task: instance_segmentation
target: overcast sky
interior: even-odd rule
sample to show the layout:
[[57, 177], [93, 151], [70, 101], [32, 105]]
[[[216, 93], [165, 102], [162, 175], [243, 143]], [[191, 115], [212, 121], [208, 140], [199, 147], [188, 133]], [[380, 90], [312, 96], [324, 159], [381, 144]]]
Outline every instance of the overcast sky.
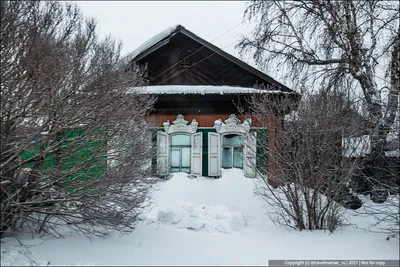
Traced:
[[[85, 14], [96, 18], [98, 22], [99, 34], [103, 36], [109, 34], [123, 42], [123, 49], [122, 54], [124, 55], [132, 51], [153, 36], [171, 26], [176, 24], [180, 24], [200, 37], [222, 48], [228, 45], [224, 50], [230, 53], [237, 55], [234, 50], [235, 44], [231, 44], [239, 39], [239, 34], [246, 32], [248, 28], [247, 23], [242, 23], [246, 2], [244, 1], [78, 1], [77, 3]], [[214, 41], [213, 40], [225, 32], [236, 26], [238, 26], [223, 36]]]

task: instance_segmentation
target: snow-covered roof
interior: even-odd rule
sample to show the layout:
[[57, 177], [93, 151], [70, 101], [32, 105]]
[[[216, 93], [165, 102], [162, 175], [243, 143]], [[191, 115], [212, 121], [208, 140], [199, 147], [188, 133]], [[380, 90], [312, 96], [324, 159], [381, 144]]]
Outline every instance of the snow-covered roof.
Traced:
[[125, 57], [126, 59], [131, 60], [144, 51], [145, 51], [150, 48], [154, 45], [166, 38], [172, 36], [175, 31], [180, 27], [182, 27], [182, 26], [177, 24], [169, 27], [163, 31], [149, 39], [132, 52]]
[[134, 61], [136, 62], [140, 60], [144, 57], [161, 47], [168, 44], [169, 40], [178, 33], [180, 33], [191, 39], [215, 53], [223, 57], [251, 73], [267, 83], [279, 87], [279, 90], [290, 92], [295, 92], [283, 84], [275, 80], [263, 72], [253, 67], [241, 60], [203, 39], [191, 32], [181, 25], [173, 25], [160, 33], [151, 38], [136, 49], [131, 53], [124, 57], [120, 62], [121, 65], [125, 65], [129, 62]]
[[285, 93], [291, 93], [286, 91], [276, 90], [264, 90], [252, 88], [243, 87], [223, 86], [199, 85], [160, 85], [156, 86], [149, 86], [140, 88], [136, 87], [131, 88], [133, 92], [137, 90], [146, 94], [200, 94], [198, 95], [215, 94], [223, 95], [226, 94], [241, 94], [264, 93], [272, 94]]

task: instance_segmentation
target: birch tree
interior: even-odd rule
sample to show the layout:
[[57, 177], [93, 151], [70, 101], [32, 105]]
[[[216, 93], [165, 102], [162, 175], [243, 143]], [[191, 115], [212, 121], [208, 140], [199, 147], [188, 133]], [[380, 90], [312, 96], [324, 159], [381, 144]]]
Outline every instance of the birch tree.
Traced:
[[242, 38], [238, 46], [242, 53], [251, 52], [256, 63], [270, 71], [274, 68], [283, 68], [286, 80], [303, 91], [314, 88], [345, 88], [359, 93], [365, 103], [370, 127], [371, 150], [370, 155], [373, 179], [380, 182], [375, 183], [376, 187], [385, 187], [385, 178], [382, 170], [385, 169], [384, 150], [386, 139], [398, 114], [399, 102], [400, 74], [400, 42], [399, 1], [368, 0], [346, 1], [328, 1], [316, 0], [282, 1], [275, 0], [267, 1], [256, 0], [249, 3], [244, 16], [255, 25], [252, 33]]

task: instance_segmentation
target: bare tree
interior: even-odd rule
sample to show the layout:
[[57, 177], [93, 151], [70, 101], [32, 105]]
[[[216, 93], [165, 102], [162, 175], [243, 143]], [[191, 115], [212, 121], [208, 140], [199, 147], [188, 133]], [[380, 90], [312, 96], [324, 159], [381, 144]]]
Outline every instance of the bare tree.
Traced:
[[389, 186], [383, 170], [387, 169], [384, 152], [388, 134], [398, 114], [400, 82], [400, 44], [399, 1], [368, 0], [346, 1], [317, 1], [313, 0], [285, 1], [274, 0], [268, 1], [255, 0], [251, 2], [246, 9], [245, 15], [255, 26], [253, 34], [243, 37], [238, 46], [242, 53], [251, 51], [256, 62], [266, 68], [284, 68], [285, 77], [302, 88], [348, 88], [360, 93], [365, 101], [368, 118], [371, 130], [369, 134], [371, 145], [370, 161], [371, 171], [367, 178], [378, 182], [373, 186], [377, 189]]
[[[1, 1], [1, 212], [1, 236], [14, 232], [22, 227], [31, 227], [33, 231], [57, 234], [57, 226], [66, 224], [88, 235], [94, 234], [105, 235], [108, 229], [121, 231], [132, 228], [136, 217], [144, 206], [153, 181], [146, 178], [150, 172], [144, 167], [151, 153], [147, 130], [148, 126], [143, 117], [151, 108], [155, 100], [130, 87], [141, 85], [140, 73], [133, 70], [127, 71], [118, 64], [121, 45], [110, 37], [100, 40], [96, 35], [96, 21], [84, 17], [76, 5], [54, 1]], [[111, 157], [116, 163], [112, 166], [106, 166]]]
[[[341, 213], [344, 207], [355, 209], [360, 208], [361, 202], [353, 193], [349, 187], [353, 176], [359, 167], [360, 161], [347, 161], [342, 155], [341, 137], [343, 131], [357, 131], [356, 122], [357, 117], [352, 115], [354, 111], [351, 103], [344, 94], [337, 91], [322, 91], [317, 94], [304, 94], [299, 103], [291, 98], [289, 94], [280, 96], [262, 95], [256, 95], [248, 100], [256, 120], [260, 122], [263, 127], [272, 130], [276, 127], [270, 124], [272, 116], [285, 117], [283, 125], [278, 125], [276, 146], [270, 146], [267, 140], [258, 139], [257, 147], [268, 147], [268, 153], [261, 160], [268, 161], [267, 157], [273, 156], [278, 166], [276, 170], [272, 170], [260, 163], [257, 167], [262, 179], [257, 188], [256, 193], [264, 198], [270, 207], [268, 211], [274, 222], [301, 230], [305, 229], [310, 230], [322, 229], [333, 231], [342, 223]], [[287, 110], [295, 110], [295, 111], [285, 116]], [[267, 184], [267, 178], [272, 185]]]

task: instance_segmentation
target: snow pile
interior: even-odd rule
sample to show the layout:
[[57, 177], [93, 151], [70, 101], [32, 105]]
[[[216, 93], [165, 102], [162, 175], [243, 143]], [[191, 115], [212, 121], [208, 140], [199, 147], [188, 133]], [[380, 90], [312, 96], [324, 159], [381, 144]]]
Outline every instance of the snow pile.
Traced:
[[160, 207], [148, 214], [143, 216], [142, 219], [146, 220], [148, 224], [153, 223], [171, 225], [177, 228], [206, 231], [207, 232], [214, 232], [231, 233], [234, 231], [239, 231], [243, 226], [247, 225], [247, 219], [244, 213], [233, 211], [225, 205], [220, 205], [210, 206], [197, 204], [193, 202], [179, 201], [174, 205]]
[[221, 178], [217, 179], [202, 177], [198, 177], [194, 179], [190, 179], [186, 173], [175, 173], [172, 178], [158, 185], [154, 195], [153, 210], [157, 209], [160, 207], [173, 206], [182, 201], [207, 205], [208, 208], [222, 205], [226, 205], [231, 211], [244, 211], [249, 225], [252, 224], [267, 220], [265, 202], [253, 194], [255, 187], [256, 179], [248, 178], [244, 177], [243, 170], [234, 168], [232, 169], [221, 169], [222, 174]]
[[212, 233], [231, 233], [236, 231], [240, 231], [243, 227], [253, 223], [256, 218], [263, 217], [263, 212], [259, 213], [263, 208], [263, 203], [253, 197], [254, 181], [256, 180], [244, 177], [242, 169], [222, 169], [222, 177], [218, 179], [213, 179], [202, 177], [198, 177], [195, 179], [190, 179], [186, 173], [175, 173], [171, 179], [159, 185], [160, 187], [155, 196], [157, 200], [154, 204], [151, 211], [141, 217], [145, 224], [153, 224], [165, 226], [169, 226], [180, 229], [187, 229]]
[[218, 94], [222, 95], [227, 94], [240, 94], [263, 93], [291, 93], [278, 90], [265, 90], [252, 88], [248, 87], [226, 86], [199, 85], [198, 85], [160, 85], [156, 86], [138, 87], [133, 87], [128, 90], [128, 92], [141, 92], [145, 94], [198, 94], [202, 95], [211, 94]]

